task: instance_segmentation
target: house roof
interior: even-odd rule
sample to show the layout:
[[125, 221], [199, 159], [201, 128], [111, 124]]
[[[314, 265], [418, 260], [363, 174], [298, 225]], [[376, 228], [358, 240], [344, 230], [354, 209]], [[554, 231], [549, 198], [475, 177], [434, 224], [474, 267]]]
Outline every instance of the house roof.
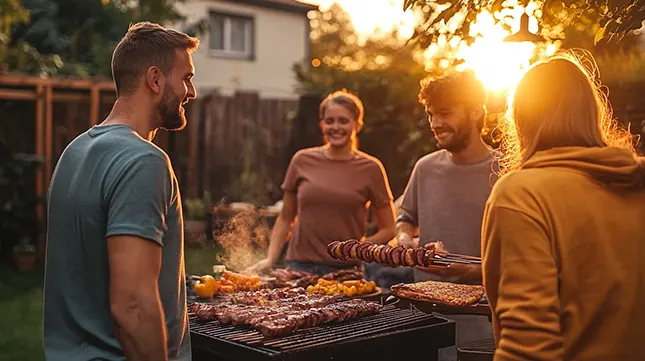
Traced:
[[290, 12], [294, 12], [303, 14], [307, 14], [308, 11], [318, 9], [318, 6], [301, 2], [296, 0], [228, 0], [228, 1], [237, 3], [241, 3], [283, 11]]

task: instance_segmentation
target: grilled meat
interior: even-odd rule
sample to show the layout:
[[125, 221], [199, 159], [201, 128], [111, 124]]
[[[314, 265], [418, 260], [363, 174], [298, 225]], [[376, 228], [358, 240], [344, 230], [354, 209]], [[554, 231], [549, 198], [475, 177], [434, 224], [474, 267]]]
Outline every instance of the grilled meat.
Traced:
[[275, 316], [264, 320], [253, 326], [266, 336], [277, 336], [286, 334], [298, 329], [314, 327], [323, 324], [335, 322], [341, 322], [378, 313], [380, 309], [379, 305], [375, 303], [356, 299], [348, 301], [332, 304], [319, 308], [314, 308], [296, 313], [291, 313], [287, 314], [282, 317]]
[[327, 248], [329, 255], [333, 258], [342, 260], [353, 259], [357, 259], [367, 262], [374, 262], [392, 267], [405, 266], [411, 267], [420, 266], [427, 267], [431, 265], [435, 255], [434, 251], [420, 247], [414, 248], [406, 248], [400, 245], [393, 247], [386, 245], [380, 245], [369, 242], [360, 242], [356, 240], [348, 240], [346, 241], [335, 241], [330, 243]]
[[[271, 272], [276, 279], [275, 283], [277, 287], [286, 287], [305, 288], [310, 285], [315, 285], [321, 276], [316, 275], [307, 272], [288, 269], [277, 269]], [[322, 276], [325, 280], [335, 280], [340, 282], [348, 280], [356, 280], [365, 278], [363, 272], [357, 269], [350, 269], [348, 270], [340, 270]], [[347, 251], [351, 254], [355, 254], [358, 258], [362, 251], [360, 247], [365, 245], [356, 243], [357, 248], [352, 252], [349, 248]], [[336, 252], [331, 248], [332, 244], [328, 248], [328, 252]], [[365, 247], [365, 251], [369, 251]]]
[[277, 336], [291, 333], [299, 329], [314, 327], [324, 323], [342, 322], [364, 316], [375, 314], [380, 311], [380, 304], [357, 299], [341, 302], [328, 302], [334, 297], [322, 296], [320, 298], [307, 301], [291, 301], [281, 300], [270, 306], [251, 305], [227, 303], [218, 304], [196, 303], [192, 304], [189, 311], [195, 314], [201, 321], [209, 321], [216, 320], [223, 325], [248, 325], [257, 329], [266, 336]]

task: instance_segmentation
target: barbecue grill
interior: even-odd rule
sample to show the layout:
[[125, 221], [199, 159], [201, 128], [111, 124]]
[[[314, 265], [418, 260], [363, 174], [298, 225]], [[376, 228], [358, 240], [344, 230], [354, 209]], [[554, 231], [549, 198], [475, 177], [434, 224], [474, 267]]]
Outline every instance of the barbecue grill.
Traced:
[[338, 361], [362, 359], [377, 361], [417, 357], [421, 352], [426, 360], [437, 360], [438, 349], [455, 345], [455, 322], [444, 318], [410, 309], [402, 309], [386, 304], [378, 314], [340, 323], [320, 326], [313, 328], [300, 330], [293, 334], [279, 337], [266, 337], [251, 327], [222, 325], [216, 321], [202, 322], [194, 314], [189, 316], [191, 331], [191, 340], [194, 352], [193, 357], [195, 361], [207, 360], [211, 361], [218, 360], [232, 361], [237, 360], [305, 360], [309, 361], [322, 360], [333, 360]]

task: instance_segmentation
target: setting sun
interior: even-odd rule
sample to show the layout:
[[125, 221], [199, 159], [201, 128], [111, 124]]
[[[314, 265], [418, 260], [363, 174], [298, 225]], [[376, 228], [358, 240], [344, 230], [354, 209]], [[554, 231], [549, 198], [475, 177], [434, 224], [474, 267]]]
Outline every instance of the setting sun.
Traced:
[[506, 16], [506, 23], [511, 27], [511, 31], [504, 29], [501, 23], [496, 21], [494, 15], [486, 11], [478, 14], [476, 22], [471, 25], [470, 34], [479, 36], [471, 46], [461, 43], [455, 55], [457, 59], [461, 59], [465, 62], [459, 65], [458, 69], [468, 68], [473, 70], [491, 91], [502, 91], [514, 86], [528, 69], [531, 62], [553, 54], [558, 48], [557, 44], [550, 42], [538, 45], [530, 42], [505, 42], [504, 38], [519, 30], [520, 17], [525, 11], [529, 15], [529, 31], [535, 33], [538, 29], [537, 19], [533, 15], [536, 9], [535, 3], [531, 3], [526, 9], [520, 6], [510, 9], [506, 9], [506, 13], [497, 14], [498, 19]]
[[[538, 30], [538, 18], [541, 14], [539, 5], [532, 1], [526, 8], [512, 2], [515, 6], [494, 14], [485, 11], [479, 14], [475, 22], [471, 24], [470, 35], [478, 38], [469, 46], [458, 37], [448, 41], [445, 35], [439, 36], [437, 42], [424, 51], [424, 58], [429, 71], [435, 66], [446, 67], [454, 60], [460, 60], [457, 70], [472, 69], [491, 91], [503, 91], [513, 86], [530, 66], [531, 62], [553, 54], [558, 48], [558, 43], [548, 42], [538, 45], [528, 42], [517, 43], [503, 42], [504, 38], [519, 30], [521, 14], [525, 12], [529, 15], [529, 30], [534, 33]], [[370, 36], [378, 29], [387, 30], [398, 26], [402, 37], [410, 37], [418, 19], [411, 11], [403, 13], [402, 6], [403, 0], [372, 0], [369, 13], [365, 9], [364, 0], [327, 0], [313, 1], [307, 2], [318, 3], [323, 11], [335, 2], [341, 5], [350, 16], [357, 32], [364, 37]], [[448, 22], [447, 27], [453, 26], [463, 14], [458, 13], [453, 20]], [[511, 32], [504, 28], [504, 23], [510, 27]]]

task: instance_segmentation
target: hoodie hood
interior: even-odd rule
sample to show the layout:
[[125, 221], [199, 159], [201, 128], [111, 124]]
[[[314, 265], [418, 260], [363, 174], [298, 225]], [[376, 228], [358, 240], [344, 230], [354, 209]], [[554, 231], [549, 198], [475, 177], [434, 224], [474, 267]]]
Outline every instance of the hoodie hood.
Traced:
[[522, 168], [547, 168], [551, 167], [564, 168], [585, 172], [598, 181], [609, 186], [623, 188], [634, 188], [641, 189], [645, 187], [645, 158], [635, 156], [630, 150], [616, 147], [560, 147], [538, 152], [526, 161]]

